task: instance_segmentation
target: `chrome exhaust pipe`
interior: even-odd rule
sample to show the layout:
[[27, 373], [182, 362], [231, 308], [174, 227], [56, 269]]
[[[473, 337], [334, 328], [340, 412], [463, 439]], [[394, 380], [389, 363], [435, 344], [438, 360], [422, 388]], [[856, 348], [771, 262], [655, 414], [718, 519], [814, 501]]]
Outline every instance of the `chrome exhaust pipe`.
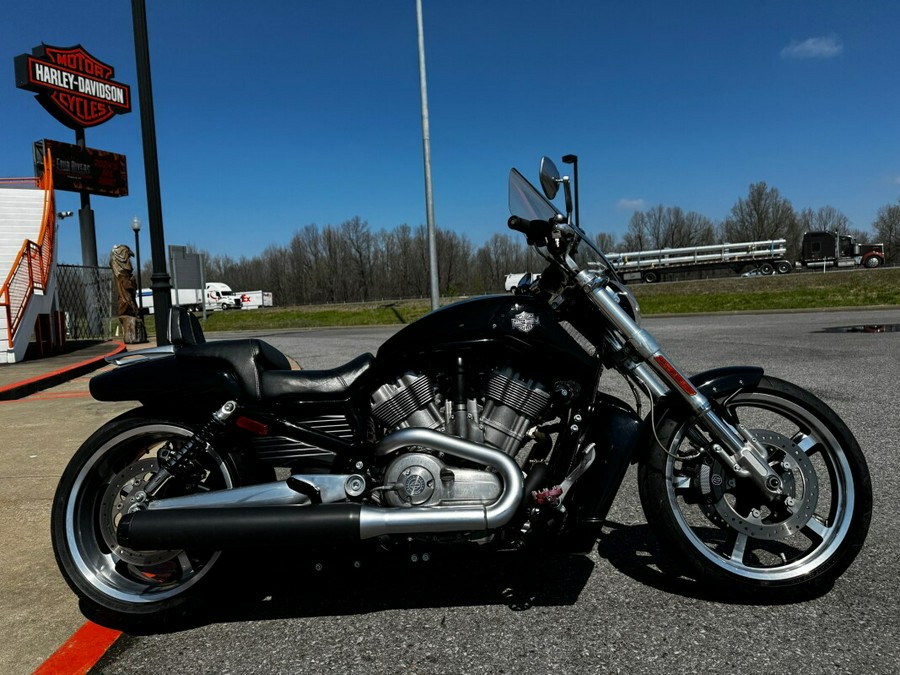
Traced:
[[[478, 531], [493, 529], [506, 524], [513, 518], [523, 499], [524, 483], [521, 471], [515, 461], [503, 452], [427, 429], [409, 428], [388, 435], [374, 450], [379, 457], [407, 447], [419, 447], [441, 452], [492, 467], [500, 474], [504, 488], [499, 500], [486, 506], [384, 508], [367, 505], [339, 503], [304, 506], [310, 500], [282, 482], [155, 501], [149, 509], [124, 515], [118, 526], [118, 537], [125, 547], [140, 550], [175, 549], [197, 547], [214, 549], [266, 545], [281, 545], [309, 541], [336, 541], [350, 539], [367, 539], [387, 534], [407, 534], [433, 532]], [[349, 477], [303, 476], [313, 482], [328, 478], [340, 478], [342, 484]]]
[[389, 454], [403, 448], [416, 446], [439, 451], [494, 468], [500, 474], [504, 487], [501, 497], [491, 505], [458, 507], [420, 507], [391, 509], [363, 506], [360, 516], [360, 530], [362, 539], [388, 534], [461, 531], [494, 529], [508, 523], [516, 513], [523, 499], [524, 481], [521, 470], [512, 458], [501, 451], [473, 443], [463, 439], [424, 428], [408, 428], [396, 432], [384, 438], [375, 449], [376, 456]]

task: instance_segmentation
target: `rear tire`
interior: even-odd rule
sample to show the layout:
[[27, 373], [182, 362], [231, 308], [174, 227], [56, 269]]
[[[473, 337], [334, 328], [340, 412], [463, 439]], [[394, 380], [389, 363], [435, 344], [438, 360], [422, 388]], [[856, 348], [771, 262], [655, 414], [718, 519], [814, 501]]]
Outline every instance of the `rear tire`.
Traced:
[[871, 483], [866, 461], [852, 433], [829, 407], [811, 394], [787, 382], [764, 376], [756, 387], [744, 389], [723, 403], [732, 423], [741, 423], [768, 449], [770, 466], [781, 475], [786, 495], [782, 500], [766, 504], [755, 486], [733, 474], [702, 448], [712, 442], [691, 417], [667, 416], [657, 427], [658, 440], [639, 469], [639, 489], [645, 515], [656, 535], [684, 572], [698, 580], [773, 600], [799, 599], [828, 590], [859, 553], [867, 534], [872, 510]]
[[[157, 452], [167, 444], [183, 444], [194, 432], [182, 423], [146, 417], [130, 412], [101, 427], [76, 452], [63, 474], [53, 501], [51, 517], [51, 538], [58, 566], [70, 587], [87, 604], [86, 612], [100, 616], [125, 615], [133, 618], [164, 614], [182, 605], [195, 591], [195, 586], [212, 571], [220, 556], [220, 551], [134, 551], [121, 546], [116, 541], [115, 527], [148, 479], [158, 471]], [[233, 463], [209, 451], [199, 457], [206, 472], [199, 488], [213, 490], [236, 487], [239, 473]], [[170, 477], [157, 494], [172, 496], [193, 491], [180, 481]]]
[[763, 275], [769, 276], [775, 273], [775, 269], [771, 263], [762, 263], [759, 267], [759, 272]]

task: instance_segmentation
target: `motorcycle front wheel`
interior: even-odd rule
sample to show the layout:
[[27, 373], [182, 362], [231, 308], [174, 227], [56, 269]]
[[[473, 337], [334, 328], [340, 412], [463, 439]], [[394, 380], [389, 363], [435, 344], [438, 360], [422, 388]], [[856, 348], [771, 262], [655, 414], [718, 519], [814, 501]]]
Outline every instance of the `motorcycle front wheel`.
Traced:
[[697, 419], [667, 414], [657, 428], [653, 446], [639, 469], [639, 489], [643, 509], [651, 528], [682, 571], [697, 580], [765, 596], [768, 591], [782, 601], [812, 596], [828, 590], [859, 553], [868, 531], [872, 507], [871, 481], [864, 455], [849, 429], [825, 403], [801, 388], [773, 377], [763, 377], [759, 384], [718, 402], [722, 413], [732, 424], [744, 426], [767, 451], [769, 466], [781, 477], [784, 494], [774, 502], [766, 501], [751, 480], [734, 476], [708, 449], [714, 440], [698, 426]]
[[[129, 413], [110, 422], [93, 434], [76, 452], [62, 476], [54, 498], [51, 517], [51, 537], [57, 563], [67, 583], [93, 613], [136, 616], [162, 615], [181, 605], [199, 582], [212, 570], [221, 553], [211, 551], [135, 551], [122, 546], [116, 541], [116, 528], [120, 519], [136, 501], [143, 501], [142, 488], [159, 470], [157, 455], [162, 449], [173, 449], [184, 444], [194, 432], [183, 424]], [[234, 464], [211, 451], [201, 453], [201, 481], [184, 482], [170, 477], [156, 495], [169, 497], [190, 492], [232, 488], [239, 482]]]

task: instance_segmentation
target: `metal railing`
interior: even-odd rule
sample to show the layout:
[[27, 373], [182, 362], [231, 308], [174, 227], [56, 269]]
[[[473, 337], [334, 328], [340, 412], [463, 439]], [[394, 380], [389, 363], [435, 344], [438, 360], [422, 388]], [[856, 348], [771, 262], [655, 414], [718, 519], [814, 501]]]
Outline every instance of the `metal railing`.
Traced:
[[[52, 171], [46, 170], [38, 185], [45, 191], [41, 226], [37, 242], [26, 239], [15, 259], [11, 269], [0, 290], [0, 308], [6, 313], [7, 336], [8, 348], [13, 348], [14, 337], [19, 328], [27, 306], [36, 291], [45, 292], [53, 261], [52, 257], [55, 232], [55, 199], [52, 180]], [[48, 154], [45, 160], [47, 167], [52, 166], [52, 161]]]

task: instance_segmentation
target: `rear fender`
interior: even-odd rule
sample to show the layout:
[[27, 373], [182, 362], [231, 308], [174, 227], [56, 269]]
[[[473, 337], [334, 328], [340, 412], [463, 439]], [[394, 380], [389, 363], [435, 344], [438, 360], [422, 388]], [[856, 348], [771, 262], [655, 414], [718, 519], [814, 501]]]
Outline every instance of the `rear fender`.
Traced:
[[215, 401], [240, 398], [241, 388], [234, 374], [202, 363], [186, 362], [172, 355], [130, 363], [93, 377], [89, 384], [90, 393], [96, 399], [102, 401], [139, 401], [146, 404], [164, 403], [171, 406], [181, 400], [196, 401], [208, 398]]

